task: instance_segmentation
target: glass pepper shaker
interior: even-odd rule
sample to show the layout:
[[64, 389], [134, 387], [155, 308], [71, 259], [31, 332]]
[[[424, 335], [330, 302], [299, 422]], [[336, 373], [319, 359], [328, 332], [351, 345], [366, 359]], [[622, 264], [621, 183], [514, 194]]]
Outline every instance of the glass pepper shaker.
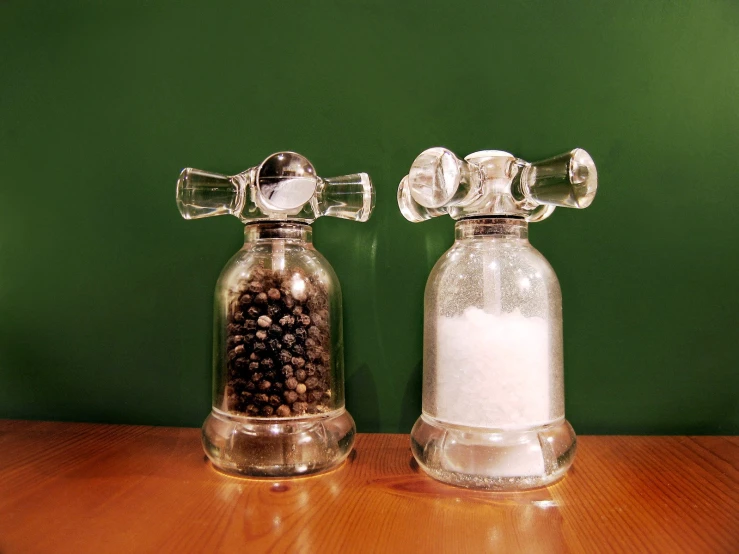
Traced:
[[592, 158], [581, 148], [544, 161], [529, 163], [503, 151], [479, 151], [461, 160], [445, 148], [432, 148], [419, 155], [398, 188], [398, 203], [403, 216], [415, 223], [446, 214], [456, 220], [454, 244], [433, 267], [425, 291], [422, 413], [411, 433], [412, 453], [421, 467], [434, 478], [459, 486], [496, 490], [519, 490], [548, 485], [563, 477], [572, 463], [576, 448], [576, 435], [564, 416], [562, 322], [561, 290], [551, 264], [528, 242], [528, 224], [548, 218], [556, 206], [584, 208], [592, 203], [597, 189], [597, 172]]
[[374, 192], [369, 176], [363, 173], [333, 178], [319, 178], [308, 159], [294, 152], [280, 152], [270, 156], [259, 165], [231, 177], [190, 168], [183, 170], [177, 183], [177, 206], [185, 220], [230, 214], [245, 222], [245, 243], [224, 268], [216, 284], [213, 356], [213, 409], [203, 425], [202, 441], [206, 453], [216, 468], [227, 472], [253, 476], [296, 476], [321, 471], [340, 464], [352, 450], [356, 425], [344, 405], [344, 369], [340, 283], [329, 263], [313, 246], [311, 222], [323, 215], [366, 222], [374, 206]]

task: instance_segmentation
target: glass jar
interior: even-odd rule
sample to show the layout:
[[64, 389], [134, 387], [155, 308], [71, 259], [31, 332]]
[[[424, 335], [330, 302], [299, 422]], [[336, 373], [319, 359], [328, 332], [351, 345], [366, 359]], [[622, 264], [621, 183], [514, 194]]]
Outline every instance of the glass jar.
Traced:
[[216, 285], [215, 299], [212, 410], [203, 426], [203, 447], [214, 466], [222, 471], [251, 476], [299, 476], [325, 470], [340, 464], [351, 452], [356, 425], [344, 406], [344, 370], [341, 293], [338, 279], [326, 259], [313, 247], [311, 223], [319, 217], [327, 216], [363, 222], [368, 220], [374, 207], [374, 188], [366, 172], [329, 178], [319, 177], [309, 159], [294, 152], [276, 152], [256, 166], [231, 176], [186, 167], [177, 182], [177, 206], [184, 219], [197, 219], [221, 215], [236, 215], [245, 225], [245, 245], [225, 266]]
[[420, 222], [447, 214], [457, 221], [455, 245], [436, 263], [428, 280], [425, 296], [424, 369], [422, 413], [411, 432], [412, 451], [419, 465], [434, 478], [456, 485], [495, 490], [519, 490], [547, 485], [562, 477], [572, 463], [576, 447], [575, 433], [564, 417], [561, 293], [556, 275], [546, 259], [528, 243], [528, 224], [550, 217], [556, 207], [587, 208], [597, 192], [597, 172], [590, 154], [579, 148], [533, 164], [500, 150], [485, 150], [468, 155], [462, 160], [446, 148], [434, 147], [423, 152], [414, 160], [408, 175], [400, 181], [397, 198], [402, 215], [411, 222]]
[[564, 418], [561, 294], [557, 278], [549, 263], [528, 241], [528, 222], [517, 218], [473, 218], [457, 221], [455, 243], [436, 264], [429, 277], [425, 294], [423, 412], [411, 433], [413, 454], [423, 469], [437, 479], [457, 485], [497, 489], [520, 489], [546, 485], [562, 477], [572, 463], [576, 444], [574, 430]]
[[245, 245], [226, 265], [216, 285], [213, 372], [213, 408], [203, 427], [203, 442], [208, 458], [221, 470], [256, 476], [278, 476], [304, 474], [325, 470], [342, 462], [352, 449], [356, 425], [344, 406], [343, 352], [341, 294], [338, 279], [328, 262], [313, 246], [311, 225], [294, 222], [256, 222], [245, 225]]

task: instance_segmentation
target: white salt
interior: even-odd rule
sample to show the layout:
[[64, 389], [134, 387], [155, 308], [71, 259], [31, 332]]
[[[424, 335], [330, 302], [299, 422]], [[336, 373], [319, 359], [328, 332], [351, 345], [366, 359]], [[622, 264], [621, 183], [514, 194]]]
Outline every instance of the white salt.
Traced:
[[435, 403], [436, 413], [431, 415], [445, 422], [467, 426], [503, 429], [514, 429], [542, 425], [550, 422], [550, 350], [548, 321], [539, 317], [524, 317], [519, 310], [498, 315], [487, 313], [479, 308], [469, 307], [458, 317], [439, 317], [437, 322]]

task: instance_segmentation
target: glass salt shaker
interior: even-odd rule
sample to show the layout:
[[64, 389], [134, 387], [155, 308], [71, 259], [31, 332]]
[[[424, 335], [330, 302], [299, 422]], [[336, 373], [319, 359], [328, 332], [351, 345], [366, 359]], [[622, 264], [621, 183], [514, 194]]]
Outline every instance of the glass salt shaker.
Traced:
[[563, 477], [572, 463], [576, 448], [576, 435], [564, 415], [561, 290], [551, 264], [528, 242], [528, 224], [548, 218], [556, 206], [584, 208], [592, 203], [597, 189], [597, 172], [592, 158], [581, 148], [551, 159], [532, 164], [501, 151], [480, 151], [460, 160], [445, 148], [432, 148], [419, 155], [398, 188], [398, 205], [407, 220], [418, 222], [446, 214], [456, 220], [454, 244], [433, 267], [425, 291], [422, 414], [411, 430], [412, 453], [421, 467], [435, 479], [460, 486], [494, 490], [519, 490], [548, 485]]
[[319, 178], [308, 159], [293, 152], [282, 152], [271, 155], [259, 165], [231, 177], [190, 168], [183, 170], [177, 183], [177, 206], [185, 220], [230, 214], [245, 222], [245, 243], [224, 268], [216, 284], [213, 356], [213, 409], [203, 425], [202, 441], [206, 453], [215, 467], [226, 472], [254, 476], [293, 476], [317, 472], [336, 466], [349, 455], [354, 441], [355, 423], [344, 407], [344, 371], [341, 294], [338, 279], [329, 263], [313, 246], [311, 223], [320, 216], [331, 216], [363, 222], [369, 218], [374, 206], [374, 192], [369, 176], [363, 173], [333, 178]]

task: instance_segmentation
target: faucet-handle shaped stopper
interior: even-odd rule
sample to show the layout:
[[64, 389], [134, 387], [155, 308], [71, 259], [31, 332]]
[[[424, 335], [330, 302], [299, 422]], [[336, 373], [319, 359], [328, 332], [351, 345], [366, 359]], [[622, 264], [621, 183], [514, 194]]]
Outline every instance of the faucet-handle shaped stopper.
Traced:
[[279, 152], [270, 156], [259, 165], [231, 177], [190, 168], [183, 170], [177, 183], [177, 205], [182, 216], [186, 219], [193, 219], [228, 214], [233, 215], [245, 222], [252, 220], [294, 220], [311, 222], [321, 215], [361, 221], [368, 220], [374, 206], [374, 189], [368, 175], [364, 173], [323, 179], [317, 176], [313, 164], [302, 155], [292, 152]]
[[407, 176], [399, 184], [397, 199], [401, 213], [410, 221], [417, 222], [446, 214], [455, 219], [471, 217], [499, 216], [520, 217], [533, 222], [542, 220], [551, 215], [555, 206], [585, 208], [591, 204], [597, 191], [597, 172], [592, 158], [583, 149], [575, 149], [565, 154], [535, 163], [529, 163], [506, 152], [495, 150], [479, 151], [460, 159], [446, 148], [436, 147], [422, 152], [414, 161]]

